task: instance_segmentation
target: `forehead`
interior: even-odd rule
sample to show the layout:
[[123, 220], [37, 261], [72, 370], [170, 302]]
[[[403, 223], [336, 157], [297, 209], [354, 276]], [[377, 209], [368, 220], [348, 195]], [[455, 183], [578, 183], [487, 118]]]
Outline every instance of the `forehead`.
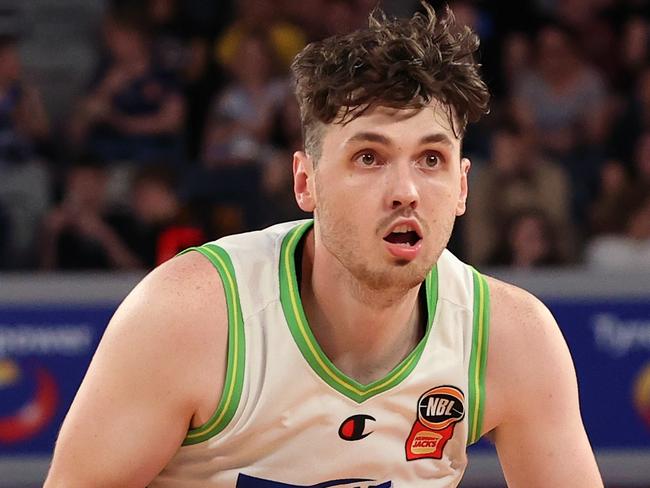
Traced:
[[434, 135], [443, 136], [450, 141], [452, 148], [460, 149], [460, 137], [456, 135], [451, 120], [448, 106], [438, 102], [433, 102], [420, 109], [395, 109], [381, 106], [367, 110], [364, 114], [345, 124], [338, 123], [326, 124], [324, 135], [324, 146], [331, 145], [338, 145], [355, 138], [357, 134], [375, 133], [396, 144], [402, 146], [416, 145], [417, 143]]

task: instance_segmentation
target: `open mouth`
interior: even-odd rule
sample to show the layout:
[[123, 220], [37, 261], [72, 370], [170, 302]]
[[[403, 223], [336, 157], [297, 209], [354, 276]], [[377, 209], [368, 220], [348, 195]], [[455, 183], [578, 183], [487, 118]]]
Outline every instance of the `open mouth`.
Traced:
[[400, 226], [395, 229], [386, 236], [385, 235], [384, 240], [388, 242], [393, 244], [397, 244], [411, 247], [416, 245], [422, 238], [417, 231], [410, 229], [405, 226]]

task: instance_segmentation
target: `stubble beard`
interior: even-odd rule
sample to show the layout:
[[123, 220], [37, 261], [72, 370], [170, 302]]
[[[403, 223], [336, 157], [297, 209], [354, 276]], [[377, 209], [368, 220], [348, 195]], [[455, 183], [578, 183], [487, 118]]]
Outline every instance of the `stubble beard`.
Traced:
[[[327, 204], [321, 199], [321, 204], [315, 214], [320, 239], [327, 252], [332, 255], [349, 274], [352, 279], [352, 289], [360, 294], [367, 292], [379, 293], [388, 297], [392, 296], [398, 297], [418, 286], [424, 281], [441, 254], [449, 239], [455, 218], [453, 217], [443, 224], [439, 236], [428, 235], [428, 239], [437, 238], [438, 242], [434, 243], [432, 254], [412, 261], [400, 260], [392, 262], [381, 262], [374, 264], [372, 258], [360, 251], [357, 229], [351, 222], [338, 218], [330, 212]], [[378, 239], [378, 247], [382, 244]]]

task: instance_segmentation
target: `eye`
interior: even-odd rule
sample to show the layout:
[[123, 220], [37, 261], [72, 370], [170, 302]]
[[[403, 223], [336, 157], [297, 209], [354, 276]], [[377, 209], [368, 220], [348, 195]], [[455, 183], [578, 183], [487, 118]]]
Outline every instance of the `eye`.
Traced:
[[425, 153], [421, 158], [421, 163], [424, 167], [429, 168], [433, 168], [437, 166], [441, 161], [439, 154], [435, 153]]
[[377, 159], [376, 155], [372, 152], [364, 152], [360, 154], [356, 157], [356, 161], [360, 163], [363, 166], [372, 166], [376, 164], [377, 163]]

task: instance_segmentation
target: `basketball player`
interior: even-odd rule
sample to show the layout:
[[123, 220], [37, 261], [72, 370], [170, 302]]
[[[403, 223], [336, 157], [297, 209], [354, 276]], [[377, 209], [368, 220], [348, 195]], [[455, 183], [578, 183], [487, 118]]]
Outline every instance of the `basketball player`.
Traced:
[[227, 237], [178, 256], [152, 272], [125, 300], [110, 323], [61, 430], [46, 487], [386, 487], [452, 487], [458, 485], [466, 465], [466, 446], [487, 434], [494, 441], [509, 486], [596, 488], [603, 485], [580, 417], [576, 380], [569, 352], [550, 313], [538, 300], [521, 290], [480, 274], [445, 250], [455, 218], [464, 213], [470, 162], [460, 156], [464, 126], [487, 111], [488, 94], [472, 58], [479, 40], [447, 14], [438, 19], [428, 6], [426, 15], [398, 21], [374, 15], [368, 29], [308, 45], [293, 64], [305, 136], [305, 150], [293, 156], [295, 197], [301, 209], [314, 212], [314, 220], [281, 224], [262, 231]]

